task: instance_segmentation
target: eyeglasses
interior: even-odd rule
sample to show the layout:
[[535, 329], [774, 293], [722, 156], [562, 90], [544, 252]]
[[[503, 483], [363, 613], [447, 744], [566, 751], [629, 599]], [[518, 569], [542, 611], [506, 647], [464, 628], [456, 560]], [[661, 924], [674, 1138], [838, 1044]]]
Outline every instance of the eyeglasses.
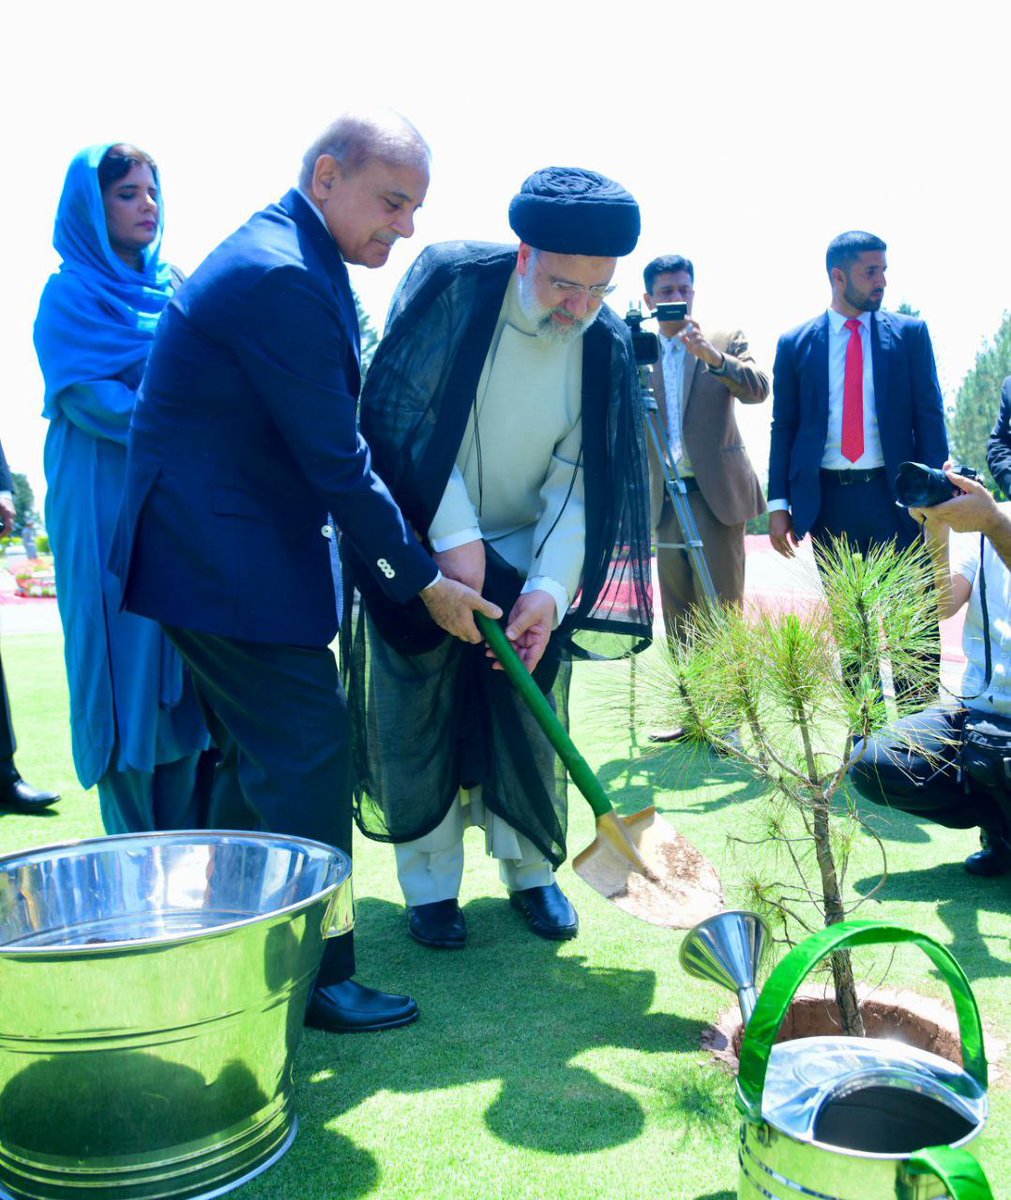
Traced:
[[549, 282], [558, 294], [564, 297], [573, 297], [580, 296], [585, 293], [594, 300], [602, 300], [616, 290], [617, 285], [603, 284], [588, 286], [573, 282], [564, 280], [549, 276]]

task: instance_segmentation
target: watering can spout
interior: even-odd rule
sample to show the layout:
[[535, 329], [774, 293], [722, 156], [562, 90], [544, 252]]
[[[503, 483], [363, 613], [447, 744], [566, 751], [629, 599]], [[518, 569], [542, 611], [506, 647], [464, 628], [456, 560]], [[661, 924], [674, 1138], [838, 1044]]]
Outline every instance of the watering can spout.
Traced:
[[758, 914], [742, 910], [729, 910], [710, 917], [693, 927], [686, 936], [680, 950], [681, 967], [689, 974], [697, 978], [714, 982], [737, 994], [744, 1023], [748, 1023], [756, 1005], [758, 997], [756, 978], [762, 962], [769, 933], [766, 924]]

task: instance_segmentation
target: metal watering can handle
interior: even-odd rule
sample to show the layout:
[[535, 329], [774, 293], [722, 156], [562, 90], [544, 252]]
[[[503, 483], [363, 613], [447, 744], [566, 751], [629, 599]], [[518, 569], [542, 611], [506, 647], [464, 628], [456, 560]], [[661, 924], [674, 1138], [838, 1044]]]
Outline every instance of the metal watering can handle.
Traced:
[[993, 1193], [979, 1164], [968, 1151], [945, 1146], [927, 1148], [909, 1157], [908, 1168], [913, 1173], [934, 1175], [948, 1190], [951, 1200], [995, 1200]]
[[748, 1120], [759, 1124], [762, 1119], [762, 1098], [770, 1054], [781, 1025], [800, 985], [818, 962], [836, 950], [867, 945], [912, 943], [920, 947], [934, 963], [951, 992], [958, 1019], [964, 1068], [983, 1089], [987, 1089], [987, 1066], [983, 1045], [983, 1032], [977, 1006], [966, 976], [947, 948], [928, 936], [902, 926], [882, 921], [853, 920], [834, 924], [804, 940], [781, 960], [762, 989], [756, 1007], [747, 1025], [741, 1050], [736, 1099], [737, 1106]]

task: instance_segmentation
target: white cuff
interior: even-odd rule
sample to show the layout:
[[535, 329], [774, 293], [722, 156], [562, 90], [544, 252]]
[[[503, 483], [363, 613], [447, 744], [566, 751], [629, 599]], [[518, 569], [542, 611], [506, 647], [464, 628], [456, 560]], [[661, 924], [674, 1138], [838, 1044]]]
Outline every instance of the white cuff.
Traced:
[[526, 594], [536, 590], [544, 591], [553, 598], [556, 608], [555, 627], [559, 624], [568, 609], [569, 601], [567, 590], [561, 583], [547, 576], [536, 576], [528, 579], [521, 590], [521, 594]]
[[438, 553], [454, 549], [474, 541], [480, 541], [482, 537], [481, 529], [476, 526], [440, 537], [430, 539], [433, 550]]
[[767, 509], [769, 512], [782, 511], [790, 511], [790, 502], [785, 499], [775, 499], [767, 501]]

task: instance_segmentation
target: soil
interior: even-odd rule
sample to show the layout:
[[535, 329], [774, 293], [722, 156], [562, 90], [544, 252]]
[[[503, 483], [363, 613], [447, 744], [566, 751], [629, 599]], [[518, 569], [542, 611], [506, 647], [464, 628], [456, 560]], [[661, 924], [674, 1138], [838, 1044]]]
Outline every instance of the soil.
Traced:
[[715, 866], [671, 825], [651, 809], [622, 821], [648, 868], [645, 874], [634, 870], [627, 859], [619, 855], [606, 843], [601, 842], [585, 860], [575, 862], [574, 867], [583, 879], [623, 911], [655, 925], [679, 929], [689, 928], [723, 908], [722, 888]]
[[[961, 1044], [955, 1012], [939, 1001], [909, 993], [878, 989], [859, 999], [867, 1036], [894, 1038], [939, 1056], [961, 1066]], [[801, 990], [782, 1025], [777, 1041], [786, 1041], [803, 1037], [840, 1035], [842, 1030], [835, 1001], [827, 999], [822, 990], [813, 987]], [[739, 1051], [744, 1037], [740, 1010], [734, 1007], [723, 1013], [715, 1025], [703, 1030], [702, 1048], [709, 1051], [718, 1063], [737, 1073]], [[1007, 1048], [1006, 1043], [985, 1032], [985, 1046], [991, 1083], [1000, 1075], [999, 1067]]]

